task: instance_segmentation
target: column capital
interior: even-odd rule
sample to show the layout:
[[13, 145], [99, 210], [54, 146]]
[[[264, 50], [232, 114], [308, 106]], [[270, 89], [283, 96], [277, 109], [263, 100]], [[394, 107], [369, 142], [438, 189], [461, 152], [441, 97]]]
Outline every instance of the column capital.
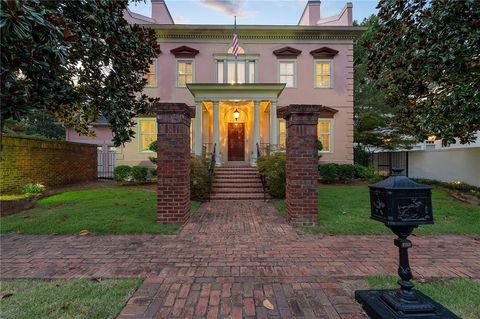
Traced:
[[153, 109], [157, 116], [157, 123], [173, 124], [177, 124], [182, 123], [190, 127], [191, 116], [192, 118], [192, 113], [190, 107], [184, 103], [158, 103], [158, 102], [154, 104]]
[[284, 112], [283, 116], [286, 121], [287, 119], [287, 126], [292, 125], [316, 125], [318, 121], [318, 118], [322, 109], [322, 105], [310, 105], [292, 104], [287, 106]]

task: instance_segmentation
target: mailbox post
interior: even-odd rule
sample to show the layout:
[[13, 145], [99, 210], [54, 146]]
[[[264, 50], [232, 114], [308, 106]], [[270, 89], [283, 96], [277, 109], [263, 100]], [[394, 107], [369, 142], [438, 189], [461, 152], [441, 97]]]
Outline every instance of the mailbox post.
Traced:
[[393, 169], [392, 176], [380, 182], [370, 186], [371, 218], [384, 223], [398, 238], [394, 240], [394, 245], [399, 248], [399, 264], [398, 271], [400, 288], [387, 290], [355, 290], [355, 298], [361, 304], [368, 315], [374, 319], [407, 319], [420, 318], [424, 319], [443, 318], [459, 318], [441, 305], [422, 293], [413, 289], [412, 277], [408, 256], [408, 248], [412, 247], [411, 241], [407, 239], [414, 229], [420, 225], [433, 224], [433, 219], [431, 195], [431, 187], [419, 184], [402, 175], [402, 169]]

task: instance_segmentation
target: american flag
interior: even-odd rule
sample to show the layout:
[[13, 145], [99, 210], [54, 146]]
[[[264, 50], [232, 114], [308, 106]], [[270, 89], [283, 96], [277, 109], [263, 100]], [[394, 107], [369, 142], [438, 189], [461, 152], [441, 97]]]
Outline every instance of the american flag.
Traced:
[[232, 53], [236, 58], [239, 52], [239, 44], [237, 32], [236, 23], [236, 15], [235, 18], [234, 27], [233, 40], [232, 49]]

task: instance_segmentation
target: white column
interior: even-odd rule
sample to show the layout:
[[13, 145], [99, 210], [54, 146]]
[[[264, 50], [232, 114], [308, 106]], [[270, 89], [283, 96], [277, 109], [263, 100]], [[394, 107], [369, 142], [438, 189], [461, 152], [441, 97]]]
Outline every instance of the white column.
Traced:
[[213, 104], [213, 142], [215, 146], [216, 144], [216, 154], [217, 164], [220, 164], [219, 152], [220, 148], [219, 137], [219, 101], [214, 99]]
[[202, 155], [203, 142], [202, 139], [202, 118], [203, 108], [202, 101], [195, 101], [196, 112], [195, 113], [195, 132], [194, 137], [195, 135], [194, 151], [195, 155]]
[[260, 101], [256, 100], [254, 100], [254, 116], [253, 137], [253, 149], [252, 164], [254, 165], [256, 164], [257, 154], [257, 144], [260, 145]]
[[277, 101], [270, 101], [270, 145], [273, 146], [278, 144], [278, 133], [277, 122], [278, 124], [277, 117]]

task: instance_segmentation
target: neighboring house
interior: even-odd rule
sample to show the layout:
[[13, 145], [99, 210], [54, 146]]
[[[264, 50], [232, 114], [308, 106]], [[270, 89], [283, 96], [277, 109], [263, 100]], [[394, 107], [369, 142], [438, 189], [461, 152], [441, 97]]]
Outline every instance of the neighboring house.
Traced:
[[[286, 134], [285, 122], [282, 117], [283, 107], [292, 104], [315, 104], [324, 106], [318, 125], [318, 136], [324, 146], [321, 161], [353, 164], [353, 41], [363, 29], [352, 26], [352, 4], [348, 3], [338, 16], [321, 18], [320, 1], [308, 1], [297, 25], [238, 25], [239, 53], [236, 59], [232, 53], [233, 25], [201, 25], [175, 24], [163, 0], [152, 0], [152, 17], [145, 17], [127, 10], [124, 17], [130, 22], [149, 26], [156, 31], [161, 51], [146, 77], [149, 83], [144, 93], [153, 97], [159, 97], [161, 102], [184, 103], [192, 107], [191, 139], [192, 153], [199, 155], [211, 152], [216, 144], [217, 162], [242, 161], [254, 164], [256, 159], [256, 145], [266, 146], [270, 145], [285, 146]], [[148, 145], [156, 139], [156, 121], [154, 117], [141, 117], [136, 120], [137, 126], [135, 139], [116, 150], [116, 164], [150, 165]], [[66, 139], [73, 135], [70, 130]]]
[[434, 136], [423, 143], [416, 144], [411, 150], [399, 150], [395, 152], [384, 152], [381, 150], [376, 150], [373, 156], [373, 165], [384, 171], [390, 167], [399, 166], [407, 170], [408, 177], [433, 179], [445, 182], [463, 182], [480, 188], [480, 132], [478, 132], [476, 142], [469, 144], [460, 144], [458, 140], [455, 144], [443, 146], [441, 140], [436, 140]]

